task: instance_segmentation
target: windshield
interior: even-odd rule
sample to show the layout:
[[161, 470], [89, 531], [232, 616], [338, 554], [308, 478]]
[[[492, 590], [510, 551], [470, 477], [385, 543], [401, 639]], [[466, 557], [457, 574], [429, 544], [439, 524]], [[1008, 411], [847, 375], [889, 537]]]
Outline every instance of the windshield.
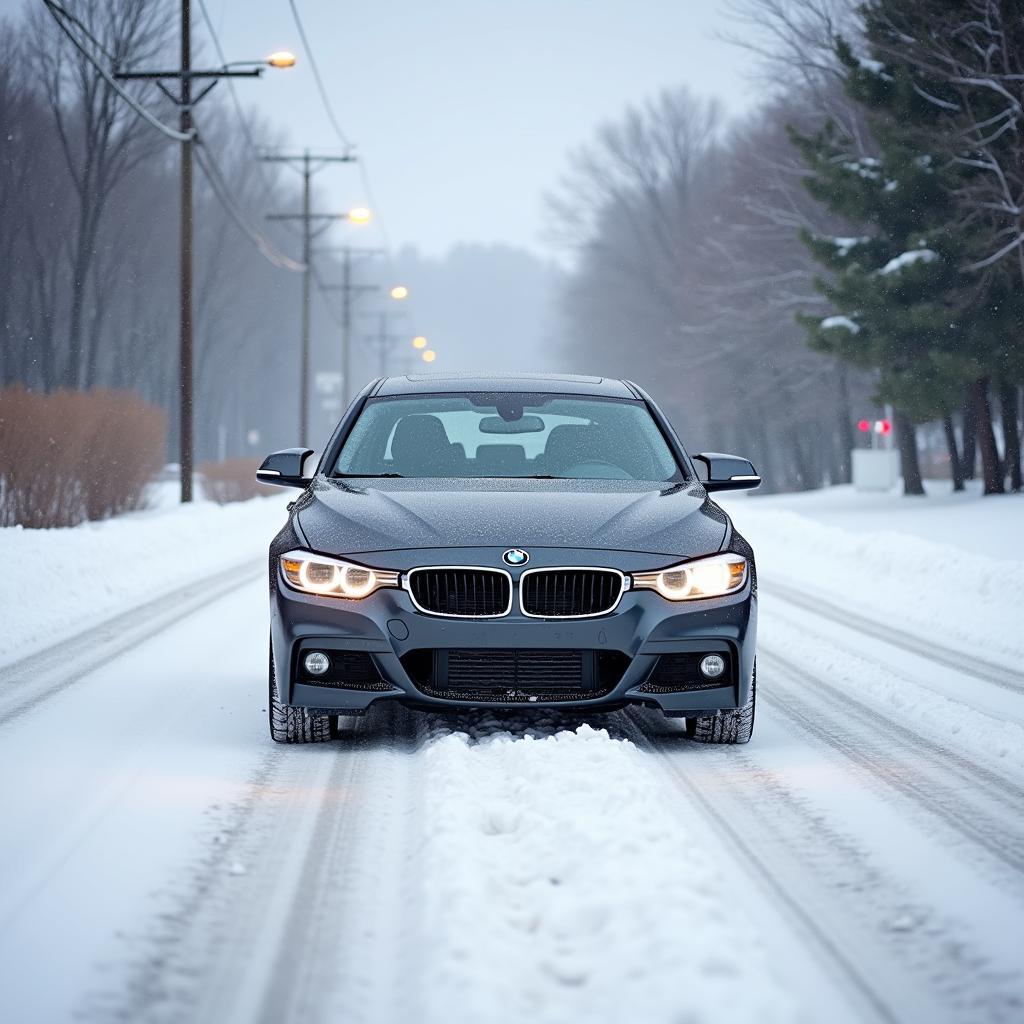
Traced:
[[415, 477], [610, 479], [666, 482], [682, 478], [678, 465], [659, 428], [643, 402], [560, 395], [505, 393], [497, 394], [429, 395], [369, 400], [347, 438], [335, 466], [333, 475]]

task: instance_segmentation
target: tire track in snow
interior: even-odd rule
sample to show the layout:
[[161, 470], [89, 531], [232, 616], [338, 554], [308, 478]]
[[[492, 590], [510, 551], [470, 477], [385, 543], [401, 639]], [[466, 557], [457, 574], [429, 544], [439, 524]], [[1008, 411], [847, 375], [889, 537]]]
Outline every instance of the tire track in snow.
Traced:
[[[202, 860], [185, 868], [171, 910], [160, 915], [155, 926], [133, 940], [127, 968], [114, 966], [116, 990], [98, 993], [86, 1003], [85, 1019], [150, 1024], [248, 1024], [289, 1020], [338, 1020], [338, 1004], [325, 996], [342, 991], [338, 979], [353, 948], [370, 955], [346, 939], [346, 932], [359, 933], [347, 908], [354, 895], [345, 880], [352, 858], [376, 850], [375, 864], [383, 861], [389, 846], [404, 853], [407, 844], [390, 843], [397, 821], [377, 812], [388, 802], [387, 773], [380, 770], [410, 736], [409, 713], [395, 707], [356, 721], [352, 734], [333, 744], [273, 748], [251, 780], [246, 798], [217, 815], [217, 824]], [[387, 931], [373, 948], [385, 960], [395, 934]], [[374, 982], [377, 1004], [395, 997], [394, 988]], [[364, 964], [368, 979], [384, 978], [381, 963], [373, 963], [376, 973]], [[359, 1014], [346, 1008], [345, 1021], [359, 1020]], [[395, 799], [403, 793], [402, 785], [390, 788]], [[402, 1019], [391, 1015], [369, 1019]]]
[[[947, 824], [966, 840], [1016, 873], [1011, 881], [1022, 885], [1024, 872], [1024, 788], [1004, 776], [969, 761], [959, 753], [919, 735], [808, 670], [762, 647], [761, 658], [778, 669], [772, 688], [761, 693], [763, 699], [820, 742], [842, 753], [850, 762]], [[800, 680], [799, 688], [781, 682], [786, 678]], [[830, 695], [827, 701], [818, 696], [823, 693]]]
[[94, 625], [83, 631], [20, 660], [0, 667], [0, 728], [27, 714], [106, 664], [243, 585], [257, 578], [264, 566], [247, 561], [239, 566], [196, 580]]
[[809, 611], [866, 635], [927, 659], [1018, 694], [1024, 694], [1024, 674], [976, 655], [969, 655], [943, 645], [930, 638], [926, 639], [909, 632], [869, 618], [835, 604], [817, 595], [811, 595], [773, 580], [768, 584], [761, 582], [771, 594], [790, 604]]
[[864, 1020], [892, 1022], [931, 1021], [1009, 1022], [1018, 1020], [1020, 978], [1007, 978], [965, 943], [961, 924], [916, 898], [899, 878], [882, 869], [873, 850], [818, 807], [790, 789], [785, 780], [757, 752], [756, 746], [715, 748], [693, 744], [676, 728], [637, 709], [622, 712], [634, 742], [658, 755], [667, 774], [705, 816], [756, 882], [806, 936], [808, 948], [825, 960], [827, 969], [843, 984]]

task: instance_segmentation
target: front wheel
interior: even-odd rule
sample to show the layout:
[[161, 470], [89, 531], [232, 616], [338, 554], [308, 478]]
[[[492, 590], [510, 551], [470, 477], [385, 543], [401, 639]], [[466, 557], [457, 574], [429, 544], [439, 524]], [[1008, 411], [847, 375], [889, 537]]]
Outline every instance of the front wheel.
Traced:
[[712, 716], [687, 718], [685, 728], [687, 737], [697, 742], [720, 744], [745, 744], [750, 740], [753, 731], [756, 699], [756, 661], [755, 661], [749, 699], [743, 707], [723, 712], [718, 715]]
[[269, 660], [268, 707], [269, 730], [272, 740], [281, 743], [310, 743], [327, 741], [335, 737], [337, 731], [334, 716], [311, 714], [308, 709], [287, 705], [282, 702], [279, 695], [272, 649], [271, 647]]

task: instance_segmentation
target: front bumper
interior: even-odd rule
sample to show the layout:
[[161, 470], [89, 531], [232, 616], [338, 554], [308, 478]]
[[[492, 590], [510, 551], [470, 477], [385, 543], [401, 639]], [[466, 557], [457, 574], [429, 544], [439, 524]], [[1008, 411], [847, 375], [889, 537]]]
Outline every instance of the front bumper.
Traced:
[[[483, 706], [491, 708], [558, 707], [595, 708], [634, 702], [652, 705], [671, 715], [706, 715], [743, 706], [749, 698], [756, 640], [756, 597], [752, 590], [753, 571], [743, 590], [727, 597], [688, 602], [670, 602], [651, 590], [626, 590], [614, 612], [591, 619], [539, 619], [523, 616], [515, 606], [509, 615], [494, 619], [448, 618], [417, 611], [405, 589], [383, 589], [360, 601], [306, 595], [289, 588], [273, 563], [271, 567], [271, 632], [276, 674], [284, 701], [331, 714], [359, 714], [376, 701], [395, 700], [440, 708]], [[595, 693], [574, 690], [554, 697], [521, 692], [458, 695], [426, 684], [421, 673], [412, 667], [423, 652], [476, 648], [600, 652], [612, 652], [613, 678]], [[721, 686], [702, 681], [700, 688], [667, 687], [651, 678], [662, 656], [713, 653], [725, 654], [729, 669]], [[300, 659], [309, 650], [369, 655], [380, 677], [346, 685], [322, 685], [302, 669]], [[660, 567], [671, 562], [670, 557], [575, 550], [532, 550], [530, 568], [560, 565], [613, 565], [626, 573]], [[360, 560], [377, 567], [405, 571], [419, 564], [499, 565], [500, 551], [438, 551], [405, 551], [371, 554]], [[521, 570], [513, 569], [513, 583], [517, 586]]]

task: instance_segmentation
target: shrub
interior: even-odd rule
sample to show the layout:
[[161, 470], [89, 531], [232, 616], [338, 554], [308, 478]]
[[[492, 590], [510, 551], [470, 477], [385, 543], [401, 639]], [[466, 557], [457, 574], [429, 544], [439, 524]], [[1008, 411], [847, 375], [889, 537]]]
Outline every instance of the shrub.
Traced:
[[46, 394], [31, 393], [20, 385], [0, 390], [0, 526], [19, 525], [35, 528], [72, 526], [84, 521], [100, 519], [142, 506], [145, 488], [162, 461], [166, 428], [164, 411], [130, 393], [99, 389], [87, 392], [61, 390]]
[[257, 459], [241, 458], [234, 458], [220, 462], [203, 464], [199, 468], [203, 493], [205, 497], [220, 504], [247, 500], [256, 496], [274, 494], [277, 489], [260, 484], [256, 481], [255, 474], [261, 462]]

